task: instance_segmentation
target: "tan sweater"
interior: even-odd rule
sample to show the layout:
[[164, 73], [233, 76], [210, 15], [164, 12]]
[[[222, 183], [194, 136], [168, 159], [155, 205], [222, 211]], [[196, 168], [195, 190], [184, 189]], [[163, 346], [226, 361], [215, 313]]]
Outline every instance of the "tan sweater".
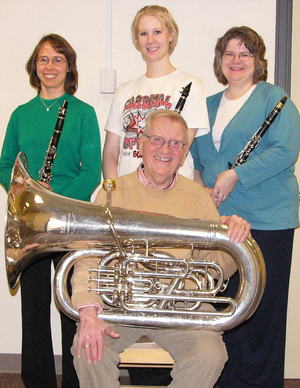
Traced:
[[[182, 217], [210, 220], [220, 220], [219, 214], [208, 192], [200, 185], [184, 177], [179, 175], [178, 180], [172, 188], [165, 190], [160, 190], [146, 187], [139, 181], [137, 171], [121, 177], [116, 180], [116, 188], [111, 195], [111, 206], [137, 211], [150, 212]], [[97, 268], [99, 260], [91, 259], [85, 259], [76, 263], [72, 280], [73, 295], [72, 300], [74, 308], [90, 303], [98, 304], [102, 304], [101, 297], [94, 292], [88, 292], [88, 268], [91, 266]], [[201, 258], [214, 260], [220, 263], [227, 277], [231, 276], [236, 270], [235, 264], [231, 257], [224, 253], [213, 251], [201, 251]], [[95, 202], [101, 204], [106, 204], [106, 193], [102, 188], [97, 196]], [[186, 258], [190, 256], [190, 251], [181, 249], [179, 258]]]

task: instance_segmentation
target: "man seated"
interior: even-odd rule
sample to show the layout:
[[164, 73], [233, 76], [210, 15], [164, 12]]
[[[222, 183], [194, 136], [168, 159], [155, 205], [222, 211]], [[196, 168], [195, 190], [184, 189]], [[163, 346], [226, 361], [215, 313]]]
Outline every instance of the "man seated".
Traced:
[[[118, 381], [119, 375], [118, 365], [120, 353], [145, 335], [170, 353], [175, 362], [171, 375], [173, 380], [169, 386], [173, 388], [212, 388], [219, 376], [227, 359], [226, 349], [222, 339], [222, 333], [202, 330], [151, 329], [108, 324], [101, 319], [102, 305], [101, 297], [94, 292], [88, 292], [88, 269], [91, 264], [96, 268], [100, 259], [82, 260], [75, 264], [72, 280], [73, 293], [72, 300], [75, 309], [79, 310], [80, 322], [72, 349], [75, 366], [82, 388], [116, 388], [120, 386]], [[161, 109], [154, 112], [149, 116], [140, 146], [143, 161], [136, 172], [116, 179], [116, 190], [112, 193], [111, 206], [138, 211], [159, 213], [174, 216], [203, 219], [218, 220], [228, 225], [228, 236], [233, 243], [243, 242], [250, 232], [250, 225], [238, 216], [220, 217], [211, 197], [203, 187], [177, 173], [188, 152], [188, 130], [185, 120], [176, 112]], [[236, 271], [235, 262], [227, 254], [216, 251], [201, 251], [200, 255], [220, 263], [227, 279]], [[95, 201], [100, 204], [105, 204], [105, 193], [102, 188]], [[182, 249], [179, 257], [188, 257], [190, 251]]]

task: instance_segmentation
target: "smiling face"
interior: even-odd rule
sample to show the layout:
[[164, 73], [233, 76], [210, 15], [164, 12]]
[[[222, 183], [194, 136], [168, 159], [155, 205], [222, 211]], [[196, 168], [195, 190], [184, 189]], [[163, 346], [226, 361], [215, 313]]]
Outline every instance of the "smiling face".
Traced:
[[148, 137], [142, 136], [140, 147], [140, 150], [143, 156], [144, 169], [145, 175], [149, 181], [153, 184], [155, 188], [162, 189], [166, 188], [172, 181], [174, 174], [180, 167], [183, 163], [186, 157], [188, 151], [186, 145], [180, 150], [173, 150], [168, 146], [168, 141], [174, 139], [179, 140], [183, 143], [186, 143], [186, 136], [185, 129], [181, 122], [177, 121], [172, 121], [170, 118], [162, 116], [154, 119], [146, 135], [150, 137], [154, 135], [163, 137], [166, 141], [164, 145], [160, 147], [153, 145]]
[[[255, 69], [255, 61], [254, 57], [250, 57], [248, 61], [244, 62], [235, 54], [234, 59], [230, 60], [226, 59], [223, 55], [221, 65], [222, 71], [228, 82], [229, 87], [231, 84], [246, 85], [253, 85], [253, 77]], [[244, 44], [238, 39], [231, 39], [228, 43], [226, 47], [225, 52], [230, 52], [234, 54], [249, 53], [251, 54]]]
[[160, 20], [155, 16], [149, 15], [145, 15], [140, 18], [138, 25], [138, 42], [140, 50], [146, 62], [156, 61], [169, 58], [169, 45], [172, 40], [172, 33], [170, 34], [163, 26]]
[[[45, 42], [39, 52], [36, 58], [45, 57], [49, 58], [49, 63], [46, 65], [41, 65], [37, 62], [36, 67], [37, 75], [41, 82], [41, 89], [40, 96], [44, 98], [50, 98], [48, 99], [59, 97], [65, 93], [65, 80], [67, 75], [68, 69], [68, 63], [65, 56], [55, 51], [49, 42]], [[61, 66], [57, 66], [53, 65], [52, 60], [53, 57], [57, 57], [62, 58], [64, 62]]]

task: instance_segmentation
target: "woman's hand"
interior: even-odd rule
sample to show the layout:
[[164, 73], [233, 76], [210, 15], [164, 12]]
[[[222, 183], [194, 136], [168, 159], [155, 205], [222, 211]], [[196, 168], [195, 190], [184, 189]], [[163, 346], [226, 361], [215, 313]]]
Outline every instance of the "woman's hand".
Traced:
[[53, 191], [53, 190], [49, 184], [45, 182], [41, 181], [38, 181], [38, 183], [39, 183], [46, 188], [52, 191]]
[[230, 169], [232, 170], [227, 170], [218, 175], [213, 191], [212, 196], [213, 199], [217, 208], [219, 207], [221, 203], [225, 201], [230, 194], [234, 188], [239, 179], [234, 169]]
[[87, 362], [90, 363], [93, 361], [93, 363], [97, 363], [97, 361], [102, 359], [104, 346], [104, 333], [114, 338], [119, 338], [119, 334], [115, 333], [110, 326], [98, 317], [97, 312], [97, 308], [93, 306], [82, 307], [79, 311], [80, 319], [80, 324], [78, 332], [77, 358], [80, 358], [82, 353], [82, 348], [84, 349]]

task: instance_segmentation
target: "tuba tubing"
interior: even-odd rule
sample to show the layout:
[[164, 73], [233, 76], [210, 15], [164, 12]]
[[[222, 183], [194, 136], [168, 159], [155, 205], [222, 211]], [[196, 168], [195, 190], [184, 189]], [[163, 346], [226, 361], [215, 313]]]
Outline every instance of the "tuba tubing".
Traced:
[[[52, 252], [64, 252], [68, 253], [61, 261], [56, 271], [54, 282], [55, 299], [61, 309], [73, 319], [79, 320], [79, 313], [73, 309], [71, 301], [66, 289], [66, 280], [71, 267], [78, 261], [92, 255], [101, 258], [113, 251], [118, 251], [118, 245], [112, 234], [108, 219], [108, 210], [106, 206], [72, 199], [56, 194], [46, 189], [31, 177], [28, 168], [25, 154], [21, 153], [17, 157], [13, 170], [7, 205], [5, 246], [6, 254], [6, 268], [9, 287], [13, 289], [17, 286], [23, 270], [32, 262]], [[257, 243], [249, 236], [244, 243], [232, 244], [226, 235], [227, 227], [216, 221], [185, 219], [158, 214], [138, 212], [111, 207], [110, 213], [124, 250], [146, 248], [164, 249], [175, 248], [221, 250], [228, 253], [236, 262], [241, 281], [236, 297], [236, 310], [229, 316], [222, 316], [206, 314], [196, 315], [156, 314], [124, 311], [117, 308], [105, 310], [100, 317], [111, 323], [162, 328], [179, 328], [183, 329], [196, 328], [223, 331], [236, 326], [251, 316], [256, 309], [262, 297], [265, 284], [265, 267], [263, 257]]]

